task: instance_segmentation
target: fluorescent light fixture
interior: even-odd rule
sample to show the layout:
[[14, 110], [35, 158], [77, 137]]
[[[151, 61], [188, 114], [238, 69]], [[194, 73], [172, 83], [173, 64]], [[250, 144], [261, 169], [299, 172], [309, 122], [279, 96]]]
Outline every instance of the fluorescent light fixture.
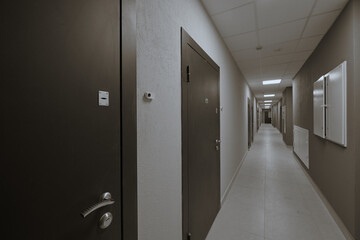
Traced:
[[275, 94], [265, 94], [264, 97], [275, 97]]
[[268, 85], [277, 84], [281, 83], [281, 79], [277, 79], [273, 80], [269, 80], [263, 81], [263, 85]]
[[272, 103], [274, 101], [270, 100], [266, 100], [263, 102], [268, 103]]
[[265, 106], [271, 106], [271, 104], [265, 104]]

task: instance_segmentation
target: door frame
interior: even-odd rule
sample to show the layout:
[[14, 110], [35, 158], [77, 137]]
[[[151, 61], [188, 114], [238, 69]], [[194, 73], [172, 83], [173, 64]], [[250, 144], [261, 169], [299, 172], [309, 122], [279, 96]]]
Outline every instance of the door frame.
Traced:
[[[181, 93], [181, 107], [182, 111], [181, 114], [182, 136], [182, 240], [187, 240], [188, 239], [187, 235], [189, 231], [189, 186], [188, 188], [189, 180], [188, 171], [184, 171], [188, 168], [188, 153], [187, 140], [188, 136], [187, 131], [187, 108], [185, 103], [187, 102], [187, 92], [182, 90]], [[210, 65], [220, 73], [220, 68], [208, 55], [191, 37], [181, 26], [181, 85], [183, 90], [183, 84], [187, 84], [187, 59], [184, 54], [185, 54], [185, 50], [188, 45], [210, 64]], [[218, 181], [221, 181], [221, 176]], [[220, 115], [220, 108], [219, 113]], [[220, 198], [219, 203], [220, 205]]]
[[137, 112], [136, 103], [137, 99], [136, 70], [136, 0], [120, 0], [121, 42], [120, 50], [121, 52], [121, 78], [120, 82], [121, 90], [121, 171], [122, 178], [121, 187], [122, 204], [121, 208], [122, 216], [122, 240], [138, 240], [138, 220], [137, 197]]

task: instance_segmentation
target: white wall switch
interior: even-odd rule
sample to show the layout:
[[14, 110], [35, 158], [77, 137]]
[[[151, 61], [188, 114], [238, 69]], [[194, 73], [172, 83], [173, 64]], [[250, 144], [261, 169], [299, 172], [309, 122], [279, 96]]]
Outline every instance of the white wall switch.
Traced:
[[99, 106], [109, 106], [109, 92], [105, 91], [99, 91], [98, 102], [99, 102]]

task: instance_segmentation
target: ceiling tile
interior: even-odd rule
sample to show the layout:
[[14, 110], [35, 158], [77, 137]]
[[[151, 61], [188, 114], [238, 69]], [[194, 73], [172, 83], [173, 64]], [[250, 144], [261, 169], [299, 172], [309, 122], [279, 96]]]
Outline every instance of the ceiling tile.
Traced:
[[261, 53], [254, 48], [250, 49], [249, 49], [238, 51], [233, 53], [234, 57], [237, 62], [242, 61], [251, 60], [255, 60], [255, 59], [260, 61]]
[[260, 66], [259, 61], [256, 59], [250, 59], [252, 60], [241, 61], [237, 62], [239, 67], [240, 67], [241, 70], [251, 68], [255, 68]]
[[253, 1], [254, 0], [220, 0], [222, 1], [216, 0], [202, 0], [210, 15], [211, 15], [229, 10], [243, 5]]
[[247, 68], [243, 70], [242, 71], [244, 75], [256, 75], [260, 74], [260, 68], [258, 67], [254, 67], [252, 68]]
[[300, 69], [305, 62], [305, 60], [301, 61], [297, 61], [289, 64], [285, 72], [285, 75], [283, 76], [291, 75], [289, 76], [296, 74]]
[[268, 45], [289, 41], [299, 39], [303, 29], [305, 25], [306, 20], [300, 20], [293, 22], [289, 23], [280, 25], [275, 27], [264, 29], [259, 31], [260, 40], [260, 44], [263, 45]]
[[251, 32], [249, 33], [243, 34], [228, 38], [225, 39], [226, 42], [228, 46], [231, 51], [236, 51], [245, 49], [249, 49], [251, 48], [255, 49], [257, 45], [257, 39], [256, 32]]
[[255, 27], [254, 4], [249, 4], [242, 7], [237, 8], [220, 14], [213, 16], [213, 19], [218, 29], [223, 37], [231, 36], [252, 31], [254, 31], [256, 27]]
[[296, 61], [305, 60], [310, 56], [311, 52], [312, 51], [305, 51], [307, 52], [302, 52], [289, 54], [277, 56], [269, 57], [262, 59], [262, 63], [265, 67], [267, 65], [282, 64]]
[[283, 78], [286, 79], [293, 79], [294, 75], [298, 72], [293, 72], [295, 73], [287, 73], [283, 75]]
[[301, 39], [297, 48], [296, 51], [313, 51], [317, 46], [323, 37], [325, 35], [321, 35], [317, 36], [306, 38]]
[[341, 9], [345, 6], [348, 1], [349, 0], [317, 0], [317, 3], [314, 9], [312, 14], [318, 14], [335, 10]]
[[[278, 75], [280, 79], [281, 77], [284, 73], [286, 69], [288, 64], [276, 64], [278, 65], [267, 66], [263, 66], [261, 70], [263, 75]], [[273, 80], [271, 79], [266, 79], [269, 80]]]
[[329, 29], [332, 25], [340, 13], [341, 11], [339, 10], [337, 11], [336, 11], [320, 15], [312, 16], [309, 21], [304, 32], [303, 37], [308, 37], [316, 35], [325, 34]]
[[285, 43], [274, 44], [266, 46], [265, 45], [261, 51], [262, 58], [263, 57], [268, 57], [280, 55], [287, 54], [294, 52], [296, 47], [298, 43], [298, 40], [294, 40], [294, 41], [285, 42]]
[[[292, 79], [299, 70], [326, 33], [349, 0], [201, 0], [212, 18], [219, 31], [224, 38], [239, 67], [255, 93], [271, 92], [276, 93], [278, 99], [281, 97], [283, 89], [292, 84]], [[262, 86], [262, 80], [276, 79], [274, 78], [282, 78], [283, 80], [278, 86]], [[256, 50], [257, 45], [263, 45], [261, 52]], [[312, 14], [306, 26], [305, 25], [310, 14], [312, 8], [314, 8]]]
[[308, 17], [310, 13], [315, 0], [270, 0], [272, 1], [266, 0], [258, 0], [256, 3], [257, 9], [259, 28], [262, 28], [276, 25]]

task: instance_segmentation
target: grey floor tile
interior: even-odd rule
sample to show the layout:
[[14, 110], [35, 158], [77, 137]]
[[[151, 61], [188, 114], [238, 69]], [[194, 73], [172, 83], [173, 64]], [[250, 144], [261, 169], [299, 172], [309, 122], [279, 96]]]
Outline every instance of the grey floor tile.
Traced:
[[281, 134], [270, 125], [262, 125], [248, 154], [242, 165], [225, 202], [222, 207], [208, 235], [207, 240], [345, 240], [343, 235], [304, 173], [294, 156], [291, 149], [283, 143]]

